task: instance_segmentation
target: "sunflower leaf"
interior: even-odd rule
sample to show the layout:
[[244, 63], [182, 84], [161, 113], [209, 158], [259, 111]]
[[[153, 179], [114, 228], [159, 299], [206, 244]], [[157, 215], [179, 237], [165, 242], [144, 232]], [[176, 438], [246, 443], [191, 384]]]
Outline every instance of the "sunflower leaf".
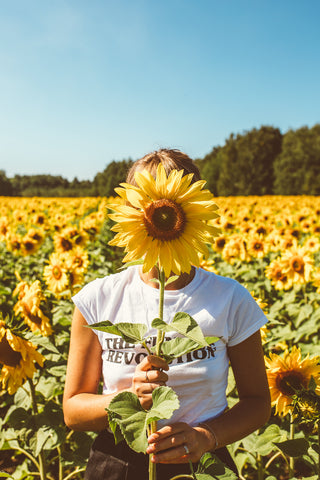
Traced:
[[148, 445], [146, 433], [147, 429], [147, 425], [153, 421], [157, 421], [161, 419], [167, 419], [171, 417], [174, 410], [179, 409], [179, 402], [176, 393], [169, 387], [157, 387], [152, 394], [153, 403], [151, 409], [147, 411], [143, 409], [137, 396], [131, 392], [122, 392], [112, 399], [107, 409], [110, 426], [115, 435], [118, 435], [117, 427], [119, 427], [122, 435], [130, 447], [137, 452], [145, 452]]
[[295, 438], [297, 439], [293, 439], [287, 440], [283, 442], [274, 442], [274, 443], [282, 452], [291, 457], [300, 457], [307, 454], [308, 453], [309, 443], [305, 438]]
[[[165, 341], [161, 346], [161, 356], [168, 362], [172, 361], [175, 358], [181, 357], [183, 355], [198, 349], [202, 346], [193, 340], [185, 337], [177, 337], [170, 340]], [[154, 346], [150, 349], [154, 352], [156, 351], [156, 346]], [[217, 338], [215, 337], [207, 337], [210, 338]]]
[[[169, 324], [158, 318], [154, 319], [152, 322], [152, 327], [160, 330], [166, 332], [170, 332], [175, 331], [197, 343], [200, 346], [204, 347], [209, 345], [196, 321], [188, 314], [184, 312], [179, 312], [175, 314], [175, 315], [171, 323]], [[210, 337], [212, 343], [218, 339], [218, 337]]]
[[124, 270], [132, 266], [141, 265], [145, 262], [144, 261], [143, 259], [139, 259], [139, 260], [128, 262], [123, 265], [123, 266], [118, 269], [119, 271]]
[[142, 342], [147, 331], [147, 326], [143, 324], [138, 323], [134, 324], [127, 322], [113, 324], [108, 320], [106, 321], [98, 322], [90, 325], [86, 325], [86, 327], [120, 336], [127, 342], [137, 344]]
[[166, 286], [172, 283], [179, 278], [179, 277], [175, 275], [170, 277], [169, 277], [165, 283], [165, 287]]

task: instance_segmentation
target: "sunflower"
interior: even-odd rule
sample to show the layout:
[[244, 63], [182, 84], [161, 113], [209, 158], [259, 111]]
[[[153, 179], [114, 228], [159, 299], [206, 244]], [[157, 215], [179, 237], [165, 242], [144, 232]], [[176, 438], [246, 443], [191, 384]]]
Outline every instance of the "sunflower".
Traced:
[[257, 258], [262, 258], [265, 256], [267, 249], [267, 245], [264, 238], [262, 234], [258, 234], [251, 237], [248, 241], [248, 247], [247, 245], [248, 252], [252, 257]]
[[67, 270], [72, 272], [76, 272], [78, 274], [82, 274], [86, 272], [89, 265], [89, 257], [87, 251], [80, 247], [77, 247], [70, 251], [69, 251], [64, 254], [65, 264]]
[[242, 261], [250, 261], [250, 256], [247, 251], [247, 246], [245, 241], [242, 235], [234, 234], [230, 236], [229, 235], [229, 239], [222, 252], [222, 258], [229, 263], [232, 264], [238, 259]]
[[266, 277], [271, 280], [271, 283], [276, 290], [289, 290], [292, 286], [292, 281], [284, 271], [284, 266], [280, 256], [274, 260], [266, 267], [265, 272]]
[[307, 254], [306, 250], [302, 247], [293, 247], [282, 255], [283, 272], [295, 283], [303, 284], [310, 281], [314, 263], [312, 258]]
[[190, 272], [191, 265], [199, 266], [199, 253], [207, 257], [209, 253], [206, 243], [212, 243], [219, 232], [219, 228], [209, 225], [209, 221], [218, 218], [217, 207], [213, 200], [213, 195], [207, 190], [202, 190], [206, 182], [201, 180], [191, 184], [193, 174], [183, 175], [183, 171], [172, 170], [167, 178], [163, 165], [159, 164], [155, 180], [147, 170], [135, 173], [135, 179], [138, 187], [125, 183], [120, 184], [121, 188], [114, 189], [127, 204], [125, 205], [114, 204], [110, 207], [116, 212], [108, 216], [117, 223], [111, 229], [117, 233], [109, 244], [125, 248], [126, 255], [122, 261], [126, 262], [135, 261], [143, 258], [143, 271], [148, 272], [158, 263], [159, 267], [164, 269], [164, 273], [168, 277], [172, 272], [178, 275], [183, 272]]
[[301, 350], [294, 345], [290, 353], [287, 349], [282, 357], [271, 352], [269, 358], [265, 357], [265, 361], [267, 368], [267, 373], [272, 403], [276, 408], [275, 413], [284, 416], [288, 413], [293, 411], [292, 398], [299, 389], [307, 389], [312, 376], [317, 385], [316, 392], [320, 394], [320, 368], [318, 356], [311, 358], [308, 356], [301, 360]]
[[49, 288], [55, 295], [60, 293], [69, 287], [69, 279], [67, 274], [67, 270], [65, 264], [64, 256], [58, 253], [53, 253], [49, 259], [49, 264], [44, 269], [43, 276], [44, 274], [45, 281]]
[[52, 331], [49, 318], [44, 315], [42, 309], [46, 302], [46, 299], [41, 290], [40, 280], [37, 280], [30, 285], [26, 281], [21, 281], [14, 290], [13, 295], [18, 295], [18, 300], [14, 307], [14, 313], [21, 316], [33, 332], [40, 331], [42, 335], [47, 336], [51, 335]]
[[3, 364], [0, 375], [0, 380], [3, 390], [7, 390], [10, 395], [14, 394], [21, 385], [25, 382], [27, 378], [32, 378], [36, 370], [36, 364], [42, 367], [44, 362], [44, 357], [37, 351], [35, 346], [30, 342], [19, 336], [14, 334], [4, 321], [0, 319], [0, 363]]

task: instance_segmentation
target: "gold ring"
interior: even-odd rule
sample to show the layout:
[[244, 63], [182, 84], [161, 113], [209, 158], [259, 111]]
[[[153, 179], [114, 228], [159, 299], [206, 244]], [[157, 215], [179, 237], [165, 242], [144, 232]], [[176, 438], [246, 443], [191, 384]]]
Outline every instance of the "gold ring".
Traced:
[[185, 451], [186, 454], [188, 455], [190, 453], [189, 449], [187, 445], [183, 445], [183, 447]]

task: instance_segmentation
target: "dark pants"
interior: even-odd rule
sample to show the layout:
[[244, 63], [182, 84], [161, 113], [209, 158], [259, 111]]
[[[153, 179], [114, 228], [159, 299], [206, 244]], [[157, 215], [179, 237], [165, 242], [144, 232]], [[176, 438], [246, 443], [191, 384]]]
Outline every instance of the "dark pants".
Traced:
[[[148, 472], [149, 456], [142, 453], [137, 453], [128, 447], [125, 440], [115, 445], [113, 436], [109, 431], [104, 431], [99, 433], [93, 444], [91, 449], [84, 480], [148, 480], [149, 476]], [[174, 476], [180, 474], [191, 474], [189, 464], [175, 464], [171, 465], [161, 464], [157, 464], [156, 468], [157, 474], [157, 480], [169, 480]], [[217, 457], [231, 469], [237, 473], [236, 467], [226, 447], [222, 447], [214, 452]], [[197, 467], [195, 464], [195, 471]]]

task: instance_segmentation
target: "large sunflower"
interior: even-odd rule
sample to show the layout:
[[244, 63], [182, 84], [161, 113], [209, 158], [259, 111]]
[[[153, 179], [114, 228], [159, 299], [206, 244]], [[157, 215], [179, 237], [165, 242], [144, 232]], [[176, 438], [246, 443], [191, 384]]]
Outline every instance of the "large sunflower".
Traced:
[[0, 380], [3, 390], [7, 390], [10, 395], [14, 394], [20, 386], [22, 386], [27, 378], [32, 378], [36, 370], [36, 364], [42, 367], [44, 362], [44, 357], [37, 351], [35, 346], [30, 342], [19, 336], [14, 334], [4, 321], [0, 319], [0, 363], [3, 364], [0, 375]]
[[265, 361], [267, 366], [267, 373], [272, 403], [276, 408], [276, 414], [284, 416], [293, 410], [292, 398], [296, 391], [303, 388], [307, 390], [312, 376], [317, 384], [317, 393], [320, 393], [320, 371], [319, 356], [309, 358], [309, 355], [301, 361], [301, 350], [294, 345], [290, 353], [287, 349], [281, 357], [271, 352], [269, 358], [265, 357]]
[[115, 190], [126, 203], [125, 205], [115, 204], [109, 207], [118, 213], [108, 215], [117, 223], [111, 229], [117, 233], [114, 238], [108, 244], [123, 247], [127, 253], [123, 260], [125, 262], [135, 261], [144, 258], [143, 271], [148, 272], [157, 264], [163, 269], [167, 278], [172, 272], [178, 275], [183, 272], [190, 272], [191, 265], [199, 266], [199, 258], [198, 253], [207, 256], [209, 252], [206, 243], [212, 243], [220, 231], [208, 222], [220, 216], [215, 212], [218, 208], [213, 199], [213, 195], [209, 191], [203, 189], [206, 182], [201, 180], [191, 184], [193, 174], [183, 175], [183, 170], [172, 170], [167, 178], [163, 165], [159, 164], [155, 180], [147, 170], [135, 173], [135, 179], [138, 187], [125, 183]]

